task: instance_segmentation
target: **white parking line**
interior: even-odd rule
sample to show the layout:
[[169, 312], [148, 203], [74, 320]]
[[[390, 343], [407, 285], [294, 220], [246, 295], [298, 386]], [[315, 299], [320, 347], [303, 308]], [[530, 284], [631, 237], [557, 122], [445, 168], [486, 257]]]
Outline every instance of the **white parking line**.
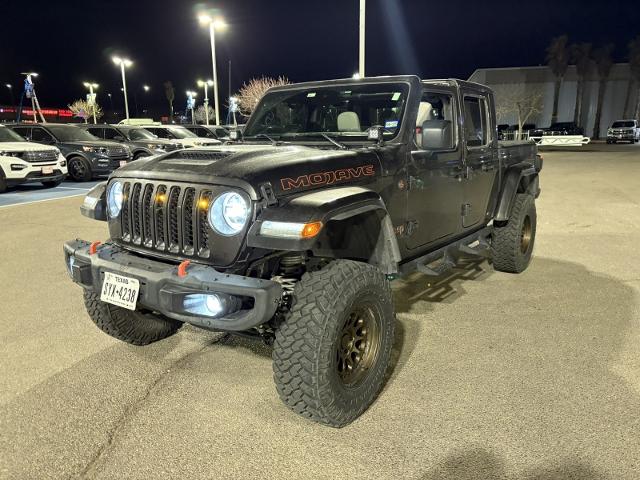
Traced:
[[8, 205], [0, 205], [0, 209], [20, 206], [25, 205], [50, 201], [66, 199], [75, 197], [84, 196], [84, 194], [73, 194], [75, 195], [71, 195], [60, 197], [56, 197], [38, 200], [18, 203], [16, 203]]

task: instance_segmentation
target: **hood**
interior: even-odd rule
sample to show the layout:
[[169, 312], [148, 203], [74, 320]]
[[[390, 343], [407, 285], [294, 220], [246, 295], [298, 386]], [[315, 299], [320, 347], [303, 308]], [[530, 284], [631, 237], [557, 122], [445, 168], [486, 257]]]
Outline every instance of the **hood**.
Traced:
[[80, 146], [80, 147], [84, 146], [99, 147], [118, 150], [125, 148], [121, 143], [108, 141], [104, 140], [93, 140], [89, 141], [78, 141], [60, 142], [60, 144], [71, 146]]
[[20, 152], [33, 151], [45, 151], [58, 150], [56, 147], [45, 145], [28, 142], [0, 142], [0, 151]]
[[380, 163], [374, 149], [344, 150], [324, 150], [303, 146], [281, 145], [283, 146], [235, 144], [216, 147], [194, 148], [182, 150], [159, 156], [144, 158], [120, 168], [117, 172], [117, 176], [162, 180], [169, 181], [232, 185], [243, 188], [256, 198], [262, 184], [269, 182], [277, 196], [285, 195], [334, 185], [370, 182], [380, 175]]

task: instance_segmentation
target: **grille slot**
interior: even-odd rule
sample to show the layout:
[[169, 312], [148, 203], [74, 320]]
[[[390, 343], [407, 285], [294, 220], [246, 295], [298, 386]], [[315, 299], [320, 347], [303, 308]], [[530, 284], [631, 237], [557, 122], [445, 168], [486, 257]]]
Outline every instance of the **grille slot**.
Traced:
[[57, 161], [58, 155], [56, 151], [28, 151], [23, 153], [22, 159], [26, 161], [31, 163], [40, 162], [53, 162]]
[[193, 186], [166, 184], [150, 181], [134, 181], [124, 181], [123, 190], [123, 203], [121, 217], [121, 241], [148, 249], [202, 258], [211, 258], [211, 241], [208, 220], [208, 207], [214, 195], [211, 190]]

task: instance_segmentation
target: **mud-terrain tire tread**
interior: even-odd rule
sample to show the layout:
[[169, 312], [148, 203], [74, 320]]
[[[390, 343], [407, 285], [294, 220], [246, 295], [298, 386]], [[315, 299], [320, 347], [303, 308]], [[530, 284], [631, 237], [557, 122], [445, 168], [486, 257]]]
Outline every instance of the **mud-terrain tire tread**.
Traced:
[[176, 333], [183, 324], [179, 321], [171, 319], [129, 310], [102, 302], [97, 294], [84, 290], [84, 302], [88, 314], [97, 327], [105, 333], [117, 339], [133, 345], [142, 346], [164, 339]]
[[[535, 240], [537, 214], [536, 216], [535, 200], [533, 196], [524, 192], [523, 194], [517, 194], [510, 217], [506, 224], [494, 227], [491, 246], [493, 266], [495, 270], [510, 273], [520, 273], [526, 269], [530, 262]], [[522, 225], [527, 214], [530, 216], [532, 228], [530, 244], [528, 250], [523, 254], [520, 249], [520, 238], [522, 230]]]
[[[294, 291], [292, 307], [285, 321], [277, 331], [273, 351], [274, 380], [281, 400], [293, 411], [307, 418], [332, 427], [341, 427], [350, 423], [364, 412], [376, 398], [384, 384], [394, 338], [395, 316], [389, 282], [384, 274], [375, 267], [364, 263], [347, 260], [335, 260], [319, 271], [304, 274]], [[336, 396], [337, 391], [331, 383], [331, 376], [335, 374], [330, 363], [322, 360], [335, 355], [333, 331], [342, 327], [344, 312], [363, 294], [368, 295], [374, 293], [379, 300], [382, 314], [382, 331], [378, 361], [361, 385], [367, 385], [347, 409]]]

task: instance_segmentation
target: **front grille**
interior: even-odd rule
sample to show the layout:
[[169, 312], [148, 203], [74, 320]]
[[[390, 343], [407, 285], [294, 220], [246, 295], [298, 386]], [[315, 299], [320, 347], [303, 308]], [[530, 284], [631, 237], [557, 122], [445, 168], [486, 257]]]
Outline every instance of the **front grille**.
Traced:
[[125, 159], [129, 157], [129, 153], [126, 148], [122, 147], [109, 147], [107, 150], [107, 154], [109, 158], [114, 159]]
[[22, 159], [26, 161], [31, 163], [42, 162], [53, 162], [57, 161], [58, 157], [58, 152], [51, 150], [47, 151], [27, 151], [22, 155]]
[[206, 258], [211, 258], [211, 249], [207, 215], [209, 203], [213, 195], [210, 189], [183, 185], [165, 184], [141, 181], [125, 181], [123, 191], [124, 199], [120, 219], [123, 242], [159, 251], [167, 251], [173, 254]]
[[182, 145], [178, 144], [165, 144], [164, 147], [165, 152], [170, 152], [183, 148]]

